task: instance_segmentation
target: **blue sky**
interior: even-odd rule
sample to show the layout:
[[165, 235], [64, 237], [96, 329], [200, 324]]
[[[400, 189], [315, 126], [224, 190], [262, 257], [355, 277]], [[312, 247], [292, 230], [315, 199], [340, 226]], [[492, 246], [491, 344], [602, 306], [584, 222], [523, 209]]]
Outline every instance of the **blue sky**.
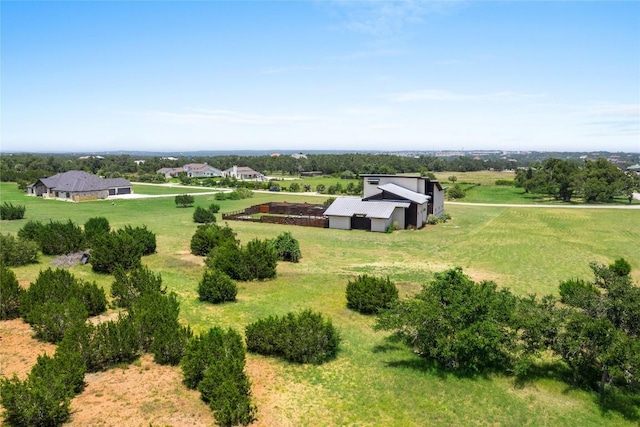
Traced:
[[51, 2], [5, 1], [1, 1], [1, 151], [83, 151], [128, 150], [179, 151], [204, 150], [471, 150], [476, 149], [640, 152], [640, 1], [333, 1]]

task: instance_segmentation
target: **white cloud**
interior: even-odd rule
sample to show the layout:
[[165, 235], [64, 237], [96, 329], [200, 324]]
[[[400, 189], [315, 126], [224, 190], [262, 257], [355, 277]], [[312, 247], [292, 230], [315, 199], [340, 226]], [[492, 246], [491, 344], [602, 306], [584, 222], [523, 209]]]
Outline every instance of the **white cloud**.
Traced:
[[165, 122], [169, 121], [174, 124], [183, 125], [226, 125], [259, 126], [272, 126], [314, 121], [319, 119], [317, 117], [298, 115], [273, 115], [253, 114], [227, 110], [187, 109], [187, 112], [153, 111], [138, 113], [151, 120]]
[[394, 102], [406, 102], [427, 100], [431, 101], [509, 101], [545, 97], [545, 94], [536, 94], [522, 93], [510, 91], [503, 91], [479, 94], [458, 93], [444, 90], [431, 89], [392, 94], [388, 98]]

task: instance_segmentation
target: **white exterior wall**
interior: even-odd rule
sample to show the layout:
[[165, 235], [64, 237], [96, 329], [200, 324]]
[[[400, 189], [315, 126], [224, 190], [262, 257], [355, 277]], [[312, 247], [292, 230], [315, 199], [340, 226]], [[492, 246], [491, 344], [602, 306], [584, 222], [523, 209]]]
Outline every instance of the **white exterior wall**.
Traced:
[[444, 214], [444, 200], [445, 194], [444, 190], [439, 190], [436, 188], [434, 188], [433, 199], [432, 198], [433, 208], [433, 214], [435, 217], [439, 217]]
[[371, 231], [374, 232], [385, 232], [388, 226], [391, 225], [391, 218], [386, 219], [382, 218], [372, 218], [371, 221]]
[[428, 202], [417, 206], [417, 228], [419, 228], [423, 227], [426, 223], [427, 218], [428, 214]]
[[400, 207], [396, 207], [392, 215], [391, 220], [391, 222], [392, 226], [394, 222], [397, 222], [399, 230], [400, 229], [405, 229], [405, 209]]
[[340, 229], [347, 230], [351, 229], [351, 217], [331, 216], [329, 216], [329, 228], [334, 229]]

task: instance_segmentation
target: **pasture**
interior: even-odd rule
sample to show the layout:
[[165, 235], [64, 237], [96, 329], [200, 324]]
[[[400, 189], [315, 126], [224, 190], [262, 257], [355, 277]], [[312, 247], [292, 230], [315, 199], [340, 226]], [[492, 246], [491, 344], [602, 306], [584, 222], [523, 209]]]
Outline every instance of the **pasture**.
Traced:
[[[437, 272], [458, 265], [475, 280], [491, 280], [520, 294], [556, 294], [559, 281], [576, 277], [591, 279], [588, 262], [609, 263], [622, 256], [632, 264], [634, 281], [640, 283], [640, 211], [617, 209], [526, 208], [492, 207], [444, 204], [452, 220], [444, 224], [386, 234], [240, 222], [228, 222], [243, 243], [253, 238], [270, 238], [289, 230], [300, 243], [303, 258], [299, 264], [280, 263], [275, 281], [239, 283], [238, 302], [216, 306], [199, 302], [196, 289], [203, 272], [203, 259], [189, 254], [189, 242], [197, 226], [192, 220], [193, 208], [177, 208], [172, 197], [74, 203], [26, 197], [13, 183], [0, 183], [0, 200], [27, 206], [25, 220], [0, 222], [1, 233], [15, 233], [29, 220], [70, 220], [82, 225], [90, 217], [105, 216], [113, 227], [145, 225], [157, 235], [158, 253], [143, 258], [143, 262], [162, 276], [164, 284], [181, 298], [181, 319], [199, 333], [215, 325], [243, 330], [245, 325], [267, 315], [311, 308], [331, 317], [343, 338], [338, 359], [320, 366], [294, 365], [270, 358], [248, 355], [248, 367], [258, 408], [257, 425], [300, 426], [357, 425], [361, 426], [458, 425], [554, 425], [572, 426], [637, 425], [639, 408], [612, 408], [603, 411], [596, 403], [597, 395], [543, 376], [521, 387], [514, 384], [513, 378], [498, 376], [462, 378], [440, 372], [402, 345], [386, 342], [386, 333], [373, 331], [374, 318], [361, 315], [346, 308], [345, 289], [348, 280], [360, 274], [387, 276], [398, 285], [402, 296], [414, 293]], [[290, 193], [256, 193], [252, 199], [216, 201], [213, 195], [195, 195], [196, 205], [220, 204], [223, 213], [266, 201], [319, 202], [320, 198]], [[51, 264], [52, 257], [42, 257], [39, 264], [14, 269], [19, 280], [26, 285]], [[112, 277], [93, 273], [89, 265], [76, 265], [70, 270], [81, 279], [95, 281], [109, 292]], [[130, 395], [122, 405], [135, 405], [136, 396]], [[150, 424], [151, 416], [130, 425]], [[11, 374], [4, 363], [2, 375]], [[458, 182], [468, 180], [458, 175]]]

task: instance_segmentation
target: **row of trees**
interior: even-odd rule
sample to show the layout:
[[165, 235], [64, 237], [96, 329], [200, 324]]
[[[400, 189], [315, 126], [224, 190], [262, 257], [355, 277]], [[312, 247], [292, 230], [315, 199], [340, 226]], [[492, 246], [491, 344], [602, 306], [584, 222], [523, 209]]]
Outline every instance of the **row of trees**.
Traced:
[[633, 192], [640, 191], [640, 175], [633, 173], [625, 173], [605, 159], [581, 162], [551, 158], [539, 164], [534, 165], [530, 168], [517, 171], [515, 183], [517, 187], [524, 188], [526, 192], [543, 194], [551, 196], [558, 200], [569, 202], [575, 197], [581, 197], [587, 202], [605, 202], [610, 201], [617, 196], [623, 196], [628, 197], [631, 203]]
[[525, 379], [542, 355], [552, 352], [568, 366], [568, 380], [577, 385], [599, 390], [601, 397], [605, 398], [606, 386], [635, 390], [640, 386], [640, 289], [631, 282], [629, 263], [620, 259], [608, 266], [591, 264], [595, 279], [590, 281], [575, 279], [562, 282], [559, 287], [560, 301], [550, 295], [539, 299], [534, 296], [517, 297], [507, 289], [500, 289], [492, 282], [474, 283], [459, 267], [440, 273], [415, 296], [396, 303], [378, 315], [376, 328], [393, 332], [391, 338], [405, 343], [418, 354], [431, 360], [441, 368], [464, 375], [475, 375], [493, 371], [516, 374], [519, 379]]

